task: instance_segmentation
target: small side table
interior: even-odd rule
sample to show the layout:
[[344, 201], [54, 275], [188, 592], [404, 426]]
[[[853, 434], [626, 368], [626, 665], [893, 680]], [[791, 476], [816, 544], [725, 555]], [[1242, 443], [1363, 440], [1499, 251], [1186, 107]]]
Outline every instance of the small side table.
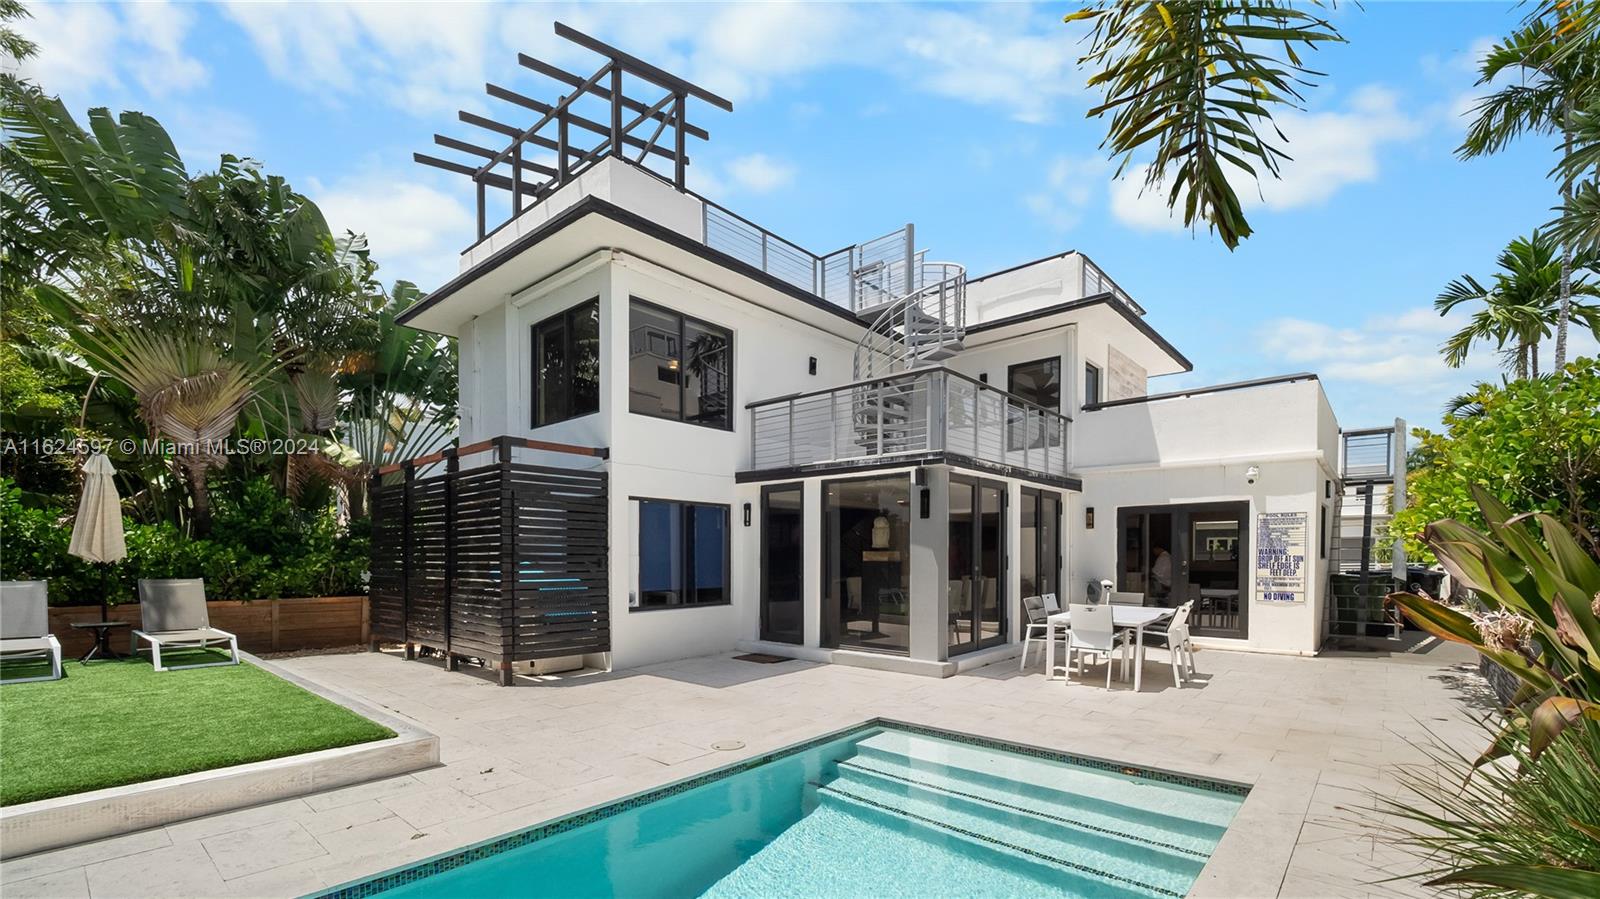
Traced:
[[85, 654], [79, 659], [80, 663], [86, 663], [95, 657], [105, 657], [119, 660], [125, 658], [110, 647], [110, 632], [116, 628], [129, 627], [129, 621], [91, 621], [89, 622], [73, 622], [69, 625], [75, 629], [93, 629], [95, 642]]

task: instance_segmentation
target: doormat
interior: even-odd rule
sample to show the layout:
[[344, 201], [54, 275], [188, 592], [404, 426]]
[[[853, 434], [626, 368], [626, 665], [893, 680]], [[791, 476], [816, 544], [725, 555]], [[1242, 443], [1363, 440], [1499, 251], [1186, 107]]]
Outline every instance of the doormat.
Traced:
[[793, 661], [793, 659], [786, 657], [768, 654], [758, 653], [751, 653], [733, 657], [734, 660], [750, 662], [762, 664], [770, 664], [788, 661]]

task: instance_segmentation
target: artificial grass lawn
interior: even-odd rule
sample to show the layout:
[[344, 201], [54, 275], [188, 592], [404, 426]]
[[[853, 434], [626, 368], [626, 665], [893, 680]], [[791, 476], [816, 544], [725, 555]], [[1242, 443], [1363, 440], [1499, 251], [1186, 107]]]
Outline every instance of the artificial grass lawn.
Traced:
[[[394, 732], [248, 663], [197, 670], [158, 672], [145, 660], [66, 663], [64, 680], [0, 685], [0, 805], [15, 804], [392, 737]], [[172, 655], [178, 664], [199, 660], [194, 652]], [[7, 665], [5, 677], [24, 676]]]

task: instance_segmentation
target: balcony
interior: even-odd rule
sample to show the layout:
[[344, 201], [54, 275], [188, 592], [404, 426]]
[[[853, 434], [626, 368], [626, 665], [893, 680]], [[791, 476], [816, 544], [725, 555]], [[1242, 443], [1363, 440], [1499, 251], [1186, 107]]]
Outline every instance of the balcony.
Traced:
[[1060, 478], [1070, 478], [1069, 417], [943, 367], [927, 367], [823, 390], [751, 403], [752, 471], [770, 471], [834, 465], [923, 460], [935, 456], [992, 469]]

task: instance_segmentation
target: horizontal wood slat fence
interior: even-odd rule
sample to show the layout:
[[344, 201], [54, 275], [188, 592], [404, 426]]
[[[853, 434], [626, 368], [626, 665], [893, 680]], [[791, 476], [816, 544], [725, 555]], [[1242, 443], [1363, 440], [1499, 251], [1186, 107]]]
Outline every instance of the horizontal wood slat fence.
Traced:
[[[353, 596], [267, 599], [247, 601], [214, 600], [207, 603], [211, 626], [237, 635], [241, 649], [252, 652], [290, 651], [367, 644], [370, 640], [367, 596]], [[100, 606], [56, 606], [49, 609], [50, 630], [62, 644], [64, 658], [77, 658], [87, 651], [92, 642], [92, 630], [70, 628], [70, 623], [102, 620]], [[117, 628], [111, 632], [111, 647], [120, 653], [127, 653], [131, 629], [141, 627], [140, 605], [135, 602], [111, 607], [108, 620], [130, 622], [130, 628]]]
[[[514, 463], [511, 451], [519, 448], [606, 458], [605, 450], [502, 437], [382, 469], [372, 482], [372, 639], [405, 643], [409, 658], [418, 646], [440, 651], [453, 669], [460, 658], [474, 658], [497, 670], [501, 684], [511, 684], [513, 663], [610, 651], [606, 472]], [[462, 470], [460, 458], [492, 451], [495, 462]], [[444, 474], [418, 478], [418, 469], [443, 461]]]

